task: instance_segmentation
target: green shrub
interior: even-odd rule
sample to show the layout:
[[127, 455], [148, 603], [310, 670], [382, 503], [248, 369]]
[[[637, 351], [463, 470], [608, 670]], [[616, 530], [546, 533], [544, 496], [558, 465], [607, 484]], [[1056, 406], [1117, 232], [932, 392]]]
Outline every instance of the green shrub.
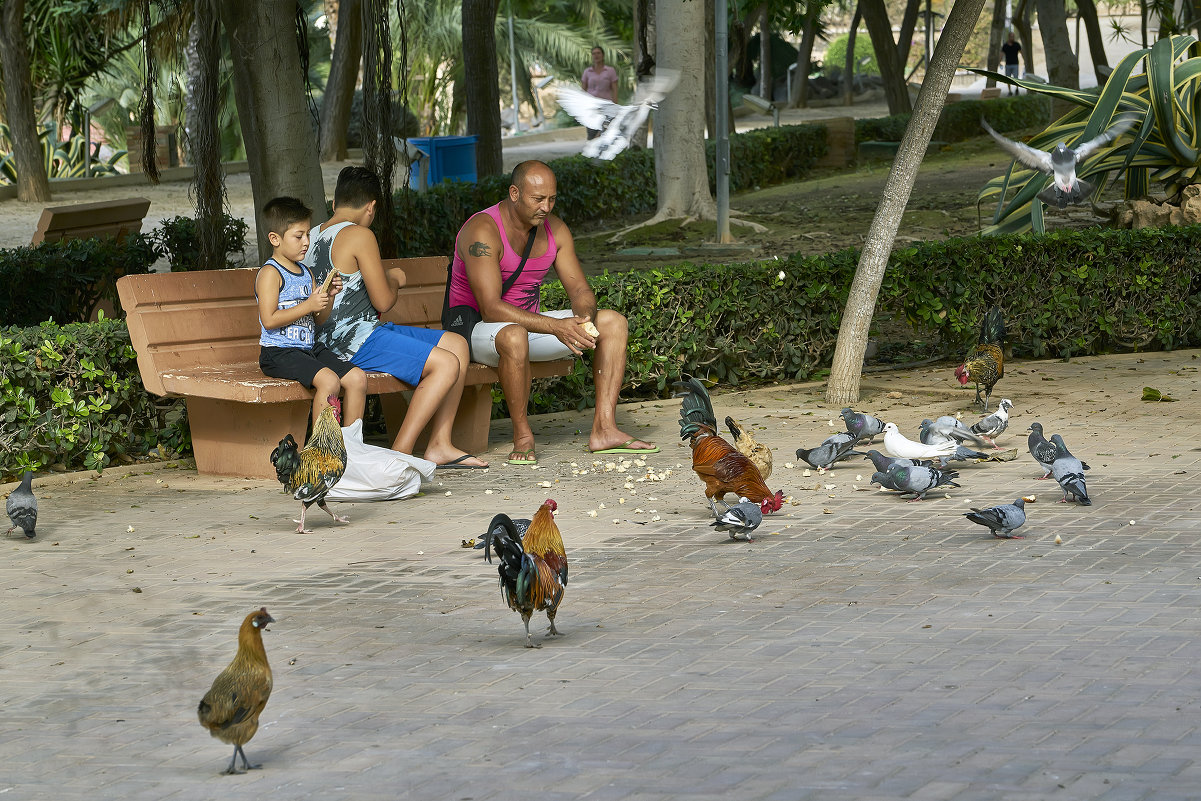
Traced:
[[[577, 155], [548, 162], [556, 174], [558, 189], [555, 213], [570, 224], [653, 212], [658, 205], [653, 152], [649, 150], [626, 151], [610, 162], [596, 161]], [[508, 175], [484, 177], [476, 184], [445, 182], [420, 194], [403, 188], [395, 197], [399, 257], [450, 254], [459, 228], [470, 216], [506, 196], [509, 182]], [[826, 150], [824, 126], [800, 125], [751, 131], [731, 137], [731, 190], [746, 189], [804, 177]], [[714, 142], [706, 142], [710, 187], [715, 186]]]
[[[855, 73], [859, 75], [881, 75], [870, 38], [865, 32], [861, 31], [856, 35], [855, 46], [855, 58], [856, 62], [868, 57], [868, 62], [862, 65], [855, 64]], [[830, 41], [829, 45], [822, 59], [823, 66], [828, 75], [831, 68], [843, 69], [845, 65], [845, 60], [849, 34], [841, 34]]]
[[177, 451], [190, 447], [182, 400], [156, 400], [146, 392], [141, 382], [125, 322], [103, 319], [95, 323], [0, 328], [0, 470], [0, 480], [15, 477], [26, 469], [36, 470], [58, 462], [72, 469], [101, 469], [113, 459], [141, 454], [160, 444]]
[[[984, 116], [997, 131], [1011, 131], [1044, 126], [1050, 121], [1051, 109], [1050, 99], [1037, 95], [1027, 94], [983, 100], [966, 100], [948, 104], [943, 109], [932, 139], [948, 142], [960, 141], [985, 134], [979, 120]], [[898, 142], [902, 140], [911, 115], [899, 114], [881, 118], [856, 120], [856, 143], [867, 141]]]
[[[210, 269], [215, 267], [199, 265], [199, 251], [195, 218], [176, 216], [163, 221], [160, 229], [152, 235], [169, 262], [172, 271], [188, 271]], [[223, 213], [222, 243], [225, 261], [221, 268], [240, 267], [244, 260], [244, 251], [249, 225], [241, 219]]]
[[[1082, 355], [1116, 350], [1174, 348], [1201, 343], [1201, 228], [1066, 231], [1051, 234], [961, 238], [919, 244], [893, 253], [879, 296], [877, 315], [905, 316], [921, 335], [934, 334], [948, 353], [957, 354], [975, 340], [983, 313], [995, 303], [1004, 309], [1009, 341], [1017, 355], [1031, 357]], [[629, 357], [623, 399], [663, 397], [671, 380], [684, 371], [730, 384], [753, 381], [806, 379], [829, 365], [859, 252], [852, 249], [830, 254], [726, 266], [686, 265], [604, 275], [590, 280], [601, 306], [625, 313], [630, 323]], [[595, 403], [589, 360], [581, 360], [567, 376], [536, 381], [531, 397], [532, 412], [585, 408]], [[569, 305], [560, 283], [543, 286], [543, 308], [565, 308]], [[493, 415], [503, 416], [503, 406], [496, 404]]]
[[28, 326], [51, 320], [62, 323], [87, 321], [100, 300], [117, 301], [115, 281], [123, 275], [147, 273], [160, 254], [152, 238], [134, 234], [121, 243], [112, 238], [95, 238], [66, 240], [0, 251], [0, 324]]

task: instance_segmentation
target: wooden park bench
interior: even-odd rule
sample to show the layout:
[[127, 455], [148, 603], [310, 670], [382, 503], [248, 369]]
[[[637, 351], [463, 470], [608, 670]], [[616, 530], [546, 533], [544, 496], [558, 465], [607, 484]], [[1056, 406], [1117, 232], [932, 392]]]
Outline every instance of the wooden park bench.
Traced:
[[[268, 456], [287, 432], [303, 441], [311, 411], [312, 392], [294, 381], [264, 376], [258, 365], [260, 329], [254, 287], [257, 268], [124, 276], [117, 285], [144, 386], [155, 395], [185, 397], [197, 469], [202, 474], [276, 478]], [[439, 256], [384, 261], [384, 268], [401, 267], [407, 279], [385, 321], [439, 329], [448, 259]], [[476, 454], [487, 450], [492, 404], [492, 386], [500, 379], [495, 369], [474, 362], [468, 368], [465, 387], [453, 429], [454, 444]], [[379, 394], [390, 438], [395, 436], [408, 405], [404, 392], [413, 388], [389, 375], [368, 372], [368, 393]], [[565, 376], [575, 363], [569, 359], [531, 364], [533, 377]]]
[[124, 199], [44, 208], [30, 245], [61, 240], [111, 236], [121, 240], [131, 234], [140, 232], [143, 221], [150, 205], [150, 200], [143, 198]]

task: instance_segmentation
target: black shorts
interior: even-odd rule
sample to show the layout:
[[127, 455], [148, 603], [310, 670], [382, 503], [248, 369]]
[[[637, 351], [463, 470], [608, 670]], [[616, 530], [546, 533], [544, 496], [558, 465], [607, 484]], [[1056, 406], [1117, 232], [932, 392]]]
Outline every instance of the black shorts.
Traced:
[[298, 381], [307, 388], [312, 388], [314, 378], [321, 369], [328, 368], [332, 370], [341, 378], [356, 368], [353, 364], [338, 357], [331, 351], [320, 344], [315, 343], [311, 351], [295, 348], [261, 347], [260, 360], [260, 367], [263, 373], [268, 376]]

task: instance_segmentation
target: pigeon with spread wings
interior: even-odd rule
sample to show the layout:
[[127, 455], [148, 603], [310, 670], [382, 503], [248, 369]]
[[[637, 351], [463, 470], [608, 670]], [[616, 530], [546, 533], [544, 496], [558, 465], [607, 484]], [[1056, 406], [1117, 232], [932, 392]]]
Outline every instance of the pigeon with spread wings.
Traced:
[[592, 130], [601, 130], [600, 135], [588, 141], [580, 152], [587, 157], [611, 160], [628, 147], [634, 134], [645, 122], [651, 110], [656, 108], [678, 82], [679, 72], [660, 69], [656, 74], [638, 85], [630, 105], [620, 105], [604, 99], [595, 97], [575, 87], [565, 86], [556, 90], [559, 105], [581, 124]]
[[1076, 166], [1100, 148], [1116, 139], [1134, 125], [1135, 119], [1128, 117], [1118, 121], [1106, 131], [1092, 139], [1070, 148], [1061, 141], [1050, 151], [1043, 151], [1005, 137], [998, 133], [982, 118], [981, 123], [987, 132], [1020, 163], [1028, 167], [1055, 176], [1052, 184], [1036, 196], [1045, 203], [1063, 210], [1067, 205], [1084, 203], [1094, 190], [1094, 185], [1076, 176]]

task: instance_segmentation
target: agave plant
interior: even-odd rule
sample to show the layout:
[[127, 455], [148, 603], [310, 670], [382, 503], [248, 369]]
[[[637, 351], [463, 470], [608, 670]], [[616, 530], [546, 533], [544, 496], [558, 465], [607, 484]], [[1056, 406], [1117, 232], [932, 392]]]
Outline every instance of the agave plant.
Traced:
[[[1162, 182], [1170, 196], [1201, 178], [1201, 54], [1193, 35], [1177, 35], [1157, 41], [1153, 46], [1130, 53], [1119, 62], [1103, 87], [1083, 90], [1066, 88], [1017, 79], [977, 68], [972, 71], [1040, 93], [1068, 101], [1078, 106], [1027, 142], [1031, 147], [1049, 151], [1058, 143], [1084, 142], [1097, 136], [1121, 118], [1133, 117], [1137, 124], [1130, 133], [1101, 148], [1077, 168], [1077, 175], [1097, 185], [1095, 201], [1109, 178], [1125, 177], [1125, 196], [1130, 199], [1146, 196], [1151, 180]], [[985, 234], [1014, 233], [1029, 230], [1044, 232], [1043, 206], [1035, 196], [1051, 182], [1051, 176], [1013, 164], [1004, 175], [990, 180], [979, 193], [977, 201], [996, 200], [992, 224], [984, 229]], [[1133, 71], [1145, 59], [1144, 72]]]
[[[65, 141], [56, 141], [53, 124], [45, 124], [39, 133], [44, 159], [43, 167], [50, 178], [76, 178], [87, 177], [86, 140], [82, 134], [74, 134]], [[127, 155], [126, 150], [117, 150], [105, 160], [98, 156], [99, 144], [93, 144], [95, 152], [91, 161], [91, 173], [92, 177], [117, 174], [116, 162]], [[11, 153], [0, 152], [0, 184], [15, 184], [17, 180], [17, 168]], [[0, 122], [0, 139], [10, 141], [8, 126]]]

